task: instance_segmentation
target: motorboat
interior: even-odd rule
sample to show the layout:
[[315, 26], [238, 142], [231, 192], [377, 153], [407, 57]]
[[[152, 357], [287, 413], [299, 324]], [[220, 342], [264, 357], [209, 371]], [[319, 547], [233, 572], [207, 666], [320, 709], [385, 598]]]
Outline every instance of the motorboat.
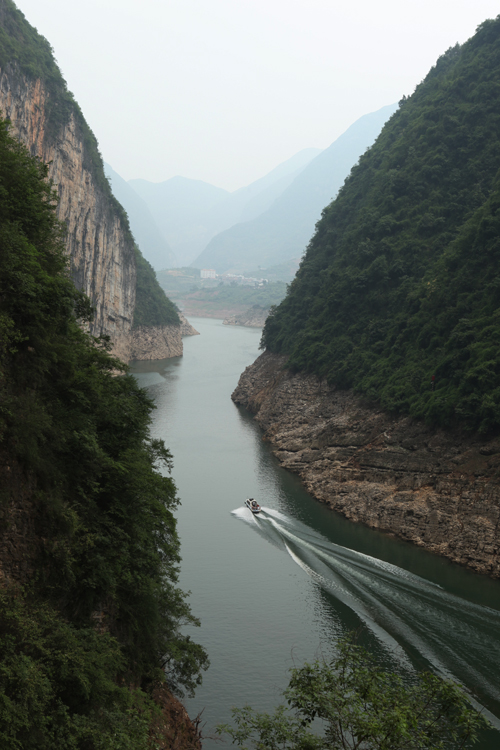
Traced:
[[245, 503], [246, 507], [250, 509], [252, 513], [256, 514], [261, 512], [262, 508], [261, 507], [254, 498], [250, 498], [245, 500]]

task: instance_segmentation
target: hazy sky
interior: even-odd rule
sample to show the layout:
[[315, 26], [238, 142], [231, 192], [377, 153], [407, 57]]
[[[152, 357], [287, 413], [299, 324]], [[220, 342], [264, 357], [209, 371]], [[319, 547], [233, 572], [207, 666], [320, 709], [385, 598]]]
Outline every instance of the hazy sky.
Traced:
[[472, 36], [478, 24], [499, 14], [498, 0], [349, 0], [183, 0], [15, 0], [31, 24], [50, 41], [63, 74], [98, 139], [103, 156], [124, 179], [140, 177], [159, 182], [177, 174], [206, 181], [230, 190], [246, 185], [305, 147], [325, 148], [357, 118], [412, 93], [439, 55], [451, 46]]

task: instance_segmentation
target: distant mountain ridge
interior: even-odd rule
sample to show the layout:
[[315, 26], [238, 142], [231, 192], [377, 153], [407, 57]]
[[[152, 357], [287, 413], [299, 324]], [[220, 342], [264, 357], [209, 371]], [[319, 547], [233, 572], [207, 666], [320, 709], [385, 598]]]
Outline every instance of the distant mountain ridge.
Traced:
[[177, 265], [177, 260], [157, 224], [146, 203], [130, 185], [108, 164], [104, 162], [104, 168], [106, 176], [110, 181], [112, 191], [115, 197], [121, 204], [127, 213], [134, 236], [144, 258], [152, 265], [155, 270], [159, 270]]
[[328, 148], [323, 151], [295, 176], [289, 185], [267, 210], [250, 220], [235, 225], [214, 237], [194, 262], [197, 267], [207, 266], [214, 268], [220, 273], [230, 270], [240, 272], [259, 266], [265, 267], [277, 265], [301, 256], [313, 234], [315, 225], [320, 218], [323, 208], [332, 201], [353, 166], [364, 152], [375, 140], [384, 124], [396, 109], [398, 105], [392, 104], [360, 118]]
[[246, 218], [255, 216], [266, 210], [288, 186], [299, 172], [319, 153], [320, 149], [310, 148], [299, 152], [256, 181], [232, 193], [199, 180], [194, 180], [178, 176], [160, 183], [154, 183], [141, 179], [130, 180], [128, 184], [145, 203], [161, 233], [175, 255], [179, 266], [188, 265], [200, 254], [212, 237], [241, 220], [242, 216]]
[[207, 215], [229, 192], [202, 181], [177, 176], [160, 183], [153, 183], [143, 179], [133, 179], [128, 183], [147, 205], [157, 225], [177, 258], [179, 266], [189, 265], [206, 243], [207, 231]]

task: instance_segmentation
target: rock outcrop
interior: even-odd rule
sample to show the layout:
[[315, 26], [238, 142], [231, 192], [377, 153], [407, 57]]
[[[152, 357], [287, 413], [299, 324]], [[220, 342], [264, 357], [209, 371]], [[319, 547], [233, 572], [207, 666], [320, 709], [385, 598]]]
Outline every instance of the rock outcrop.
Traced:
[[225, 318], [222, 323], [225, 325], [230, 325], [252, 327], [262, 328], [269, 313], [269, 307], [264, 308], [258, 305], [254, 305], [245, 312]]
[[180, 328], [180, 333], [181, 337], [197, 335], [200, 335], [198, 331], [194, 328], [184, 316], [181, 312], [177, 312], [181, 323]]
[[180, 326], [149, 326], [147, 327], [138, 327], [133, 329], [131, 335], [131, 342], [129, 352], [129, 356], [130, 360], [144, 360], [163, 359], [173, 357], [182, 356], [183, 350]]
[[242, 375], [232, 399], [252, 411], [282, 465], [300, 476], [309, 492], [316, 498], [350, 519], [395, 535], [491, 577], [500, 577], [500, 439], [484, 440], [466, 433], [437, 431], [407, 417], [394, 417], [365, 403], [351, 392], [338, 390], [311, 374], [293, 373], [284, 368], [286, 357], [265, 352]]
[[125, 361], [132, 359], [158, 359], [182, 354], [181, 335], [193, 335], [186, 320], [180, 327], [169, 326], [133, 329], [137, 276], [133, 237], [126, 223], [126, 215], [111, 195], [102, 167], [90, 153], [91, 148], [97, 153], [97, 144], [76, 107], [60, 124], [55, 131], [47, 113], [58, 105], [40, 79], [31, 79], [21, 72], [16, 64], [10, 64], [0, 71], [0, 113], [11, 122], [11, 131], [28, 149], [30, 153], [49, 165], [49, 176], [58, 194], [57, 216], [67, 226], [66, 247], [70, 262], [71, 275], [77, 287], [86, 293], [95, 307], [95, 317], [90, 330], [95, 335], [108, 335], [113, 343], [113, 354]]
[[128, 355], [129, 360], [154, 360], [182, 356], [183, 352], [182, 336], [200, 335], [183, 315], [179, 314], [181, 326], [144, 326], [134, 327], [131, 332], [130, 345]]
[[125, 232], [119, 216], [111, 207], [107, 196], [88, 163], [84, 133], [74, 114], [70, 114], [68, 121], [60, 127], [56, 137], [49, 136], [47, 125], [47, 113], [50, 96], [41, 81], [29, 79], [17, 70], [14, 64], [0, 71], [0, 108], [2, 115], [10, 120], [12, 133], [27, 146], [31, 154], [49, 164], [49, 175], [57, 191], [59, 199], [57, 211], [58, 218], [67, 225], [66, 247], [70, 260], [72, 278], [77, 286], [91, 298], [96, 311], [91, 333], [109, 335], [115, 346], [114, 353], [126, 360], [135, 303], [136, 283], [136, 270], [132, 237]]

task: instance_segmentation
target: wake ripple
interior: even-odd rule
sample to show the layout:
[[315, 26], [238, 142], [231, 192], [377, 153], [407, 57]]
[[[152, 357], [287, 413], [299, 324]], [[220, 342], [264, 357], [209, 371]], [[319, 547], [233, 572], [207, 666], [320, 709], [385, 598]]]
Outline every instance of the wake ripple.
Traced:
[[[458, 681], [474, 694], [481, 696], [480, 703], [488, 703], [500, 716], [500, 612], [468, 601], [446, 591], [439, 586], [392, 564], [331, 542], [304, 524], [283, 513], [266, 507], [257, 516], [243, 506], [232, 512], [236, 517], [249, 524], [262, 536], [288, 553], [293, 561], [320, 586], [353, 611], [390, 653], [398, 658], [404, 668], [412, 668], [408, 654], [415, 651], [441, 676]], [[500, 720], [486, 708], [485, 713], [496, 728], [500, 730]]]

